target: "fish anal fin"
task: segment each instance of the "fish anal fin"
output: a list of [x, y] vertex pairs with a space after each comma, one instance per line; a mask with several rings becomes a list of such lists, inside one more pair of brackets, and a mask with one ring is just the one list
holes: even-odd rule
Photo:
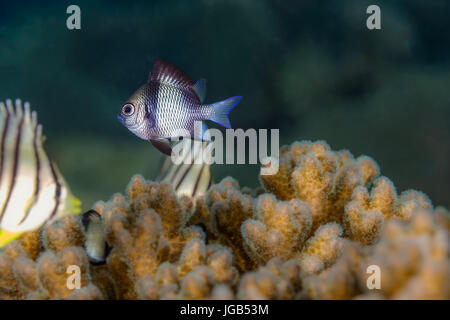
[[151, 139], [149, 140], [152, 144], [155, 147], [161, 152], [166, 155], [171, 156], [172, 152], [172, 149], [170, 143], [168, 139], [163, 138], [161, 139]]

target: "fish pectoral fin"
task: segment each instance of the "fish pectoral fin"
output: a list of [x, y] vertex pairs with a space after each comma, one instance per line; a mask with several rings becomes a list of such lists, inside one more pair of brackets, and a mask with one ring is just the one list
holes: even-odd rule
[[172, 149], [169, 140], [165, 138], [160, 138], [162, 139], [151, 139], [149, 140], [152, 144], [155, 147], [161, 152], [166, 155], [171, 156], [172, 152]]

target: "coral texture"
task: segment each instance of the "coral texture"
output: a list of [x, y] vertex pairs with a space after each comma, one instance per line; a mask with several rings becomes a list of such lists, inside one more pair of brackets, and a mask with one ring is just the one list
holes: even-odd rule
[[[272, 176], [260, 175], [262, 187], [255, 190], [243, 188], [232, 178], [226, 178], [211, 187], [205, 195], [195, 200], [177, 196], [170, 185], [146, 180], [138, 174], [132, 178], [124, 194], [116, 194], [107, 202], [97, 202], [93, 207], [101, 216], [102, 228], [111, 251], [103, 265], [89, 264], [84, 246], [85, 232], [79, 217], [70, 217], [23, 236], [0, 251], [0, 298], [5, 299], [316, 299], [450, 299], [450, 250], [449, 246], [450, 214], [444, 207], [434, 208], [425, 194], [411, 190], [398, 194], [392, 182], [381, 174], [378, 165], [366, 155], [355, 159], [349, 151], [333, 151], [324, 141], [295, 143], [280, 150], [280, 171]], [[81, 272], [81, 289], [69, 289], [67, 285], [67, 266], [77, 265]], [[369, 266], [378, 266], [381, 276], [381, 288], [368, 290]]]
[[[44, 228], [40, 231], [26, 233], [17, 240], [12, 242], [5, 247], [0, 254], [0, 270], [1, 278], [0, 293], [1, 299], [100, 299], [104, 297], [91, 280], [90, 266], [83, 245], [84, 237], [79, 220], [74, 217], [67, 217]], [[81, 288], [73, 291], [68, 284], [70, 274], [67, 273], [68, 267], [73, 265], [79, 267], [81, 277], [80, 282]]]

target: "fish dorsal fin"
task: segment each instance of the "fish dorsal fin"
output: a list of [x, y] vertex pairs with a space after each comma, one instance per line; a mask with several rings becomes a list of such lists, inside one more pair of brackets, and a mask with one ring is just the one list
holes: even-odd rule
[[149, 75], [148, 82], [156, 81], [170, 85], [179, 86], [192, 90], [194, 85], [194, 81], [183, 71], [174, 65], [168, 62], [161, 59], [158, 59], [155, 63], [152, 70]]
[[206, 79], [200, 79], [194, 84], [193, 89], [199, 98], [200, 102], [203, 103], [205, 99], [206, 93]]

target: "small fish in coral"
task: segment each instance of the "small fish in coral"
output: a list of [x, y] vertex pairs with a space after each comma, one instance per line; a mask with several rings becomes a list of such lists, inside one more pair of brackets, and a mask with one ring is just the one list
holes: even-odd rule
[[52, 162], [43, 146], [44, 138], [42, 134], [42, 126], [38, 124], [36, 112], [31, 112], [29, 103], [22, 104], [21, 100], [17, 99], [14, 104], [11, 100], [6, 100], [6, 103], [0, 102], [0, 248], [24, 232], [37, 229], [45, 223], [49, 223], [66, 216], [80, 213], [80, 201], [72, 195], [66, 182], [54, 163]]
[[187, 139], [183, 139], [180, 143], [180, 147], [184, 151], [180, 154], [181, 158], [179, 164], [174, 163], [171, 157], [164, 157], [164, 161], [161, 167], [157, 181], [166, 182], [172, 185], [176, 193], [180, 197], [184, 195], [195, 199], [205, 194], [206, 192], [212, 184], [212, 179], [210, 169], [210, 164], [204, 159], [205, 155], [205, 151], [212, 142], [199, 141]]
[[[122, 107], [118, 117], [122, 124], [139, 137], [145, 140], [149, 140], [157, 149], [170, 156], [172, 151], [169, 140], [173, 138], [184, 137], [192, 138], [196, 140], [205, 141], [210, 140], [205, 134], [207, 129], [202, 120], [211, 120], [227, 128], [232, 127], [228, 118], [229, 112], [239, 103], [242, 97], [238, 96], [232, 97], [222, 101], [211, 104], [203, 104], [206, 91], [206, 81], [202, 79], [196, 82], [190, 79], [188, 75], [171, 63], [158, 59], [151, 70], [147, 83], [143, 85], [132, 95]], [[201, 128], [195, 130], [195, 123], [202, 123]]]
[[111, 250], [111, 248], [106, 241], [106, 236], [102, 225], [101, 216], [99, 213], [92, 209], [83, 214], [82, 219], [83, 224], [85, 229], [85, 248], [90, 262], [95, 265], [105, 263], [108, 255]]

